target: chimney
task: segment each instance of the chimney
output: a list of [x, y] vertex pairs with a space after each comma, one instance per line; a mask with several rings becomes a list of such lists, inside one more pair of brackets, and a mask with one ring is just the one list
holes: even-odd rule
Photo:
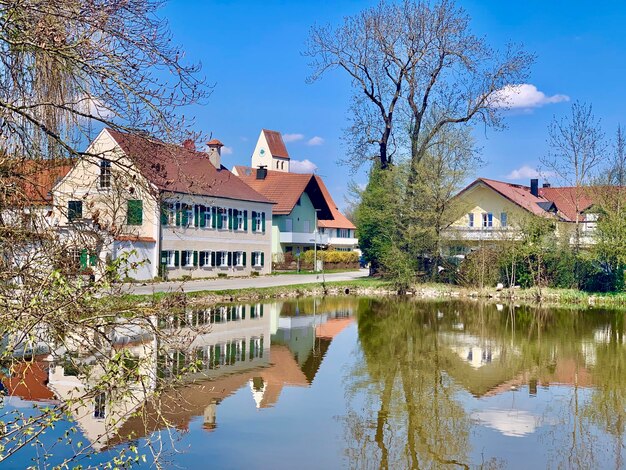
[[266, 179], [267, 173], [267, 166], [265, 165], [260, 165], [257, 170], [256, 173], [256, 179], [258, 180], [262, 180]]
[[223, 145], [219, 140], [213, 139], [207, 143], [208, 148], [207, 152], [211, 162], [217, 169], [221, 169], [221, 149]]
[[196, 150], [195, 141], [192, 139], [187, 139], [183, 141], [182, 146], [186, 149], [191, 151], [195, 151]]
[[543, 188], [550, 188], [551, 186], [551, 184], [546, 182], [542, 184]]
[[530, 191], [533, 196], [537, 197], [539, 196], [538, 187], [538, 179], [531, 179], [530, 182]]

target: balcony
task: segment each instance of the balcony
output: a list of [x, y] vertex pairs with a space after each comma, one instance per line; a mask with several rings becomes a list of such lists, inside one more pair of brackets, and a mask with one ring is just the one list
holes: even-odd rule
[[521, 240], [521, 233], [515, 227], [478, 227], [456, 226], [451, 226], [444, 230], [442, 235], [449, 240], [457, 240], [480, 241], [484, 240], [493, 241], [502, 241]]
[[358, 244], [358, 238], [354, 238], [350, 237], [351, 238], [335, 237], [329, 237], [326, 235], [324, 235], [328, 237], [328, 244], [332, 246], [345, 247], [356, 247]]
[[[309, 232], [280, 232], [280, 237], [279, 239], [281, 244], [286, 244], [309, 245], [313, 246], [315, 242], [315, 238], [316, 234]], [[329, 238], [327, 234], [323, 234], [317, 233], [317, 245], [325, 245], [329, 243]]]

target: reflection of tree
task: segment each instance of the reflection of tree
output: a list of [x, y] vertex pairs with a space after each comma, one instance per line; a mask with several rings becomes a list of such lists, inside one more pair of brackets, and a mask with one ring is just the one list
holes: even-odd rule
[[[366, 404], [360, 415], [353, 411], [345, 418], [351, 441], [350, 458], [354, 466], [372, 466], [375, 460], [380, 468], [421, 468], [425, 466], [454, 466], [466, 468], [470, 422], [462, 406], [455, 398], [458, 388], [445, 374], [437, 336], [436, 311], [421, 309], [417, 306], [403, 303], [386, 303], [374, 302], [359, 309], [359, 336], [365, 360], [365, 368], [353, 371], [351, 394], [366, 393]], [[367, 416], [375, 416], [375, 422], [369, 422]]]

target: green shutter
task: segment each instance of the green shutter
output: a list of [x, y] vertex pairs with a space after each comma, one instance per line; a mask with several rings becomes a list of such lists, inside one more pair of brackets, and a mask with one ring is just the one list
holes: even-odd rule
[[143, 219], [143, 202], [140, 200], [127, 200], [127, 225], [142, 225]]
[[161, 264], [166, 266], [168, 257], [168, 252], [164, 250], [162, 251], [161, 252]]
[[212, 207], [211, 210], [212, 214], [211, 221], [212, 227], [213, 229], [217, 228], [217, 209], [216, 207]]
[[251, 214], [252, 214], [251, 216], [252, 228], [252, 232], [254, 232], [257, 230], [256, 223], [256, 211], [252, 211]]
[[175, 205], [176, 219], [176, 226], [180, 226], [181, 224], [181, 205], [180, 203], [176, 203]]
[[237, 209], [233, 209], [232, 213], [233, 215], [233, 229], [236, 230], [238, 229], [238, 216], [239, 212]]
[[227, 252], [227, 266], [232, 266], [233, 256], [232, 257], [232, 252]]
[[264, 310], [263, 304], [260, 304], [259, 311], [259, 316], [262, 317], [263, 317], [263, 308]]
[[247, 233], [248, 227], [248, 211], [246, 210], [243, 211], [244, 223], [244, 231], [246, 231]]
[[193, 266], [198, 266], [198, 251], [193, 251]]
[[246, 253], [244, 250], [243, 255], [243, 265], [245, 268], [246, 264]]
[[89, 256], [89, 262], [90, 266], [96, 266], [98, 258], [96, 254], [92, 253]]
[[88, 257], [88, 253], [87, 249], [82, 249], [80, 255], [80, 268], [83, 269], [87, 268]]
[[210, 266], [213, 267], [216, 265], [216, 253], [213, 251], [211, 251], [210, 258]]
[[203, 256], [201, 251], [199, 258], [199, 266], [201, 267], [205, 266], [206, 260], [207, 259]]
[[233, 213], [232, 209], [229, 208], [228, 211], [228, 229], [231, 230], [233, 229]]
[[261, 266], [264, 266], [264, 252], [262, 252], [260, 253], [261, 259]]
[[265, 224], [265, 212], [260, 213], [262, 214], [262, 231], [264, 234], [266, 229]]
[[198, 205], [194, 205], [194, 226], [197, 227], [199, 226], [200, 222], [200, 206]]
[[203, 228], [206, 227], [206, 207], [202, 205], [200, 206], [199, 207], [199, 213], [200, 217], [199, 226]]
[[161, 207], [161, 218], [160, 216], [162, 226], [167, 226], [168, 220], [168, 208], [166, 204], [162, 204]]
[[188, 226], [188, 222], [189, 223], [187, 210], [188, 206], [187, 204], [181, 204], [181, 225], [184, 227]]
[[219, 211], [217, 211], [217, 228], [220, 229], [222, 228], [222, 213], [223, 209], [221, 207]]
[[179, 267], [180, 263], [180, 253], [177, 249], [175, 252], [174, 250], [174, 265], [175, 267]]

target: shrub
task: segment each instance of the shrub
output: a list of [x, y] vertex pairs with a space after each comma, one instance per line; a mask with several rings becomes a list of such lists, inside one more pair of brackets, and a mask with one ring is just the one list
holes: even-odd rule
[[[317, 250], [317, 259], [322, 260], [327, 263], [341, 263], [343, 264], [358, 263], [359, 259], [359, 254], [354, 251], [348, 251], [325, 250]], [[315, 254], [312, 249], [301, 254], [301, 262], [313, 265]]]

